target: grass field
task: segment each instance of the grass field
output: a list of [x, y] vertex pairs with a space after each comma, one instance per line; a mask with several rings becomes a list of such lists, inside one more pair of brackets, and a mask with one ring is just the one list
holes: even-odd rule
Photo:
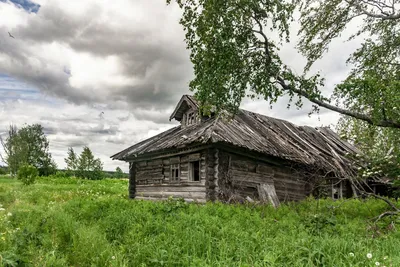
[[377, 200], [362, 201], [358, 200], [338, 201], [309, 199], [299, 203], [289, 203], [275, 210], [269, 206], [209, 204], [188, 204], [181, 201], [152, 202], [128, 200], [127, 195], [127, 180], [111, 180], [91, 181], [68, 178], [57, 179], [41, 178], [32, 186], [22, 186], [19, 181], [3, 177], [0, 181], [0, 255], [0, 265], [5, 266], [378, 266], [400, 266], [400, 245], [399, 220], [395, 226], [387, 220], [375, 225], [370, 221], [387, 207]]

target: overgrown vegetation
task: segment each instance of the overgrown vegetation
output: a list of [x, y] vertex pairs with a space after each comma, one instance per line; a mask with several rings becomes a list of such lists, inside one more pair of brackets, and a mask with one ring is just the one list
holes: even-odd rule
[[30, 185], [34, 183], [35, 183], [36, 179], [39, 174], [38, 170], [33, 166], [31, 165], [26, 164], [24, 165], [23, 165], [19, 168], [17, 176], [18, 180], [21, 180], [24, 185]]
[[377, 200], [356, 200], [338, 201], [309, 199], [299, 203], [289, 203], [275, 210], [269, 206], [211, 204], [188, 204], [182, 201], [171, 200], [163, 202], [136, 201], [127, 199], [127, 181], [112, 179], [94, 181], [71, 178], [48, 178], [40, 177], [35, 184], [29, 187], [21, 187], [18, 181], [7, 178], [0, 179], [0, 265], [11, 266], [23, 265], [34, 266], [376, 266], [376, 261], [382, 266], [400, 266], [400, 256], [397, 249], [400, 245], [399, 221], [385, 218], [375, 225], [371, 219], [386, 208], [386, 204]]

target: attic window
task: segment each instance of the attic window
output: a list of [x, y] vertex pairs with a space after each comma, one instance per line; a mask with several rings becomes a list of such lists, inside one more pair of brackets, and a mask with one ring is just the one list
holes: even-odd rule
[[193, 112], [189, 113], [188, 113], [187, 117], [187, 121], [186, 125], [191, 125], [195, 123], [196, 121], [196, 114]]

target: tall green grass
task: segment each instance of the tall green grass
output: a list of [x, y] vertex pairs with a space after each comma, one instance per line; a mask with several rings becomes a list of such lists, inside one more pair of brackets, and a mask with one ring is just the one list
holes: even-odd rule
[[[24, 186], [18, 181], [3, 177], [0, 181], [0, 214], [0, 265], [7, 266], [375, 266], [376, 261], [382, 266], [400, 266], [400, 235], [397, 229], [400, 223], [391, 224], [392, 220], [387, 219], [376, 225], [370, 219], [386, 209], [385, 204], [375, 200], [356, 200], [338, 201], [309, 199], [302, 202], [285, 204], [276, 210], [269, 206], [243, 205], [226, 205], [218, 203], [198, 204], [188, 204], [182, 201], [171, 200], [162, 202], [137, 201], [127, 199], [127, 180], [115, 180], [89, 181], [70, 178], [40, 178], [35, 185]], [[372, 258], [366, 256], [370, 253]]]

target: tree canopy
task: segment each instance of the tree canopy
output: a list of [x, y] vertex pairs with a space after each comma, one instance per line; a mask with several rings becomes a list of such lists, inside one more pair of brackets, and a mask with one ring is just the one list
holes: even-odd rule
[[68, 153], [67, 158], [64, 159], [67, 165], [67, 170], [77, 177], [93, 180], [97, 180], [102, 179], [104, 175], [103, 172], [103, 164], [99, 158], [95, 158], [92, 152], [89, 147], [85, 146], [81, 153], [78, 157], [72, 147], [68, 148]]
[[[323, 107], [379, 127], [400, 128], [400, 89], [400, 10], [398, 0], [335, 0], [331, 1], [315, 0], [297, 0], [293, 2], [274, 0], [261, 1], [257, 0], [228, 0], [224, 1], [206, 0], [175, 0], [184, 12], [180, 21], [186, 33], [185, 38], [194, 68], [194, 78], [190, 83], [190, 88], [194, 90], [205, 112], [209, 112], [212, 107], [236, 111], [244, 97], [262, 97], [272, 104], [285, 94], [290, 95], [290, 102], [296, 100], [294, 104], [301, 108], [303, 97], [314, 103], [314, 111]], [[309, 70], [313, 63], [324, 56], [332, 40], [340, 36], [347, 28], [351, 33], [350, 39], [360, 36], [366, 36], [359, 49], [349, 56], [348, 63], [354, 67], [346, 79], [334, 88], [324, 88], [323, 73], [312, 74]], [[306, 57], [307, 63], [303, 73], [297, 74], [281, 58], [278, 52], [283, 42], [289, 42], [290, 30], [294, 12], [300, 12], [300, 40], [296, 47]], [[328, 95], [333, 89], [333, 96]]]
[[10, 127], [6, 139], [1, 139], [1, 143], [5, 152], [4, 160], [7, 164], [12, 175], [15, 175], [20, 167], [25, 164], [31, 165], [38, 169], [40, 175], [48, 175], [54, 173], [56, 170], [56, 165], [49, 151], [49, 141], [44, 133], [43, 128], [40, 124], [35, 124], [31, 125], [27, 125], [18, 130], [16, 126], [12, 125]]

